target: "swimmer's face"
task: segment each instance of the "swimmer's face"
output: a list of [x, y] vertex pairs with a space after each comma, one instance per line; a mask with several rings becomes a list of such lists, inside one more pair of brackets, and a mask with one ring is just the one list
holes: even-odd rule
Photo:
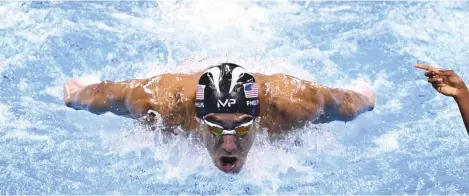
[[[248, 153], [252, 146], [256, 135], [256, 123], [253, 122], [250, 130], [244, 125], [249, 125], [251, 121], [255, 121], [251, 116], [243, 114], [210, 114], [205, 117], [203, 128], [203, 141], [216, 167], [227, 173], [238, 173], [242, 168], [246, 160]], [[219, 127], [224, 127], [225, 130], [232, 131], [237, 129], [238, 132], [244, 129], [238, 129], [241, 127], [246, 127], [247, 132], [240, 136], [236, 135], [235, 133], [222, 135], [215, 133], [214, 129]], [[212, 126], [214, 127], [208, 127], [207, 125]]]

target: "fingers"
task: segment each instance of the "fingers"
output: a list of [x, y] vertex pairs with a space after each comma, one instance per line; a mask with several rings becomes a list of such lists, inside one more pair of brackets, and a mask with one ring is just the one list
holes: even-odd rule
[[452, 70], [447, 70], [439, 69], [441, 70], [431, 71], [427, 71], [423, 74], [426, 76], [430, 78], [444, 78], [454, 76], [459, 76]]
[[438, 68], [427, 65], [421, 64], [415, 64], [415, 67], [421, 69], [429, 71], [437, 71], [442, 69], [440, 68]]
[[434, 84], [443, 83], [443, 79], [439, 78], [430, 78], [429, 77], [428, 82]]
[[458, 75], [452, 70], [440, 70], [435, 74], [439, 75], [446, 76], [453, 76]]
[[420, 64], [415, 64], [415, 67], [421, 69], [425, 70], [430, 71], [431, 66]]
[[436, 88], [437, 87], [444, 87], [447, 85], [443, 83], [432, 83], [432, 86]]
[[441, 88], [446, 86], [446, 85], [443, 80], [442, 78], [435, 77], [433, 78], [428, 78], [428, 81], [439, 93]]
[[426, 71], [424, 75], [428, 77], [428, 82], [433, 84], [434, 83], [443, 83], [445, 76], [441, 76], [437, 71]]
[[439, 92], [441, 93], [442, 88], [447, 86], [445, 85], [447, 84], [441, 83], [436, 83], [438, 84], [433, 83], [432, 85], [434, 89], [435, 89]]
[[432, 77], [438, 76], [437, 75], [437, 73], [433, 71], [426, 71], [424, 75], [431, 78]]

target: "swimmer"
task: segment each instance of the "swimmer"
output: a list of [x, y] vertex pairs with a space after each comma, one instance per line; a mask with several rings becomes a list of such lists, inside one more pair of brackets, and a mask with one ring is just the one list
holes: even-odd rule
[[[212, 66], [202, 72], [191, 74], [164, 74], [146, 79], [136, 79], [118, 82], [106, 81], [94, 84], [88, 84], [84, 81], [76, 78], [69, 81], [64, 85], [64, 99], [66, 106], [79, 110], [86, 110], [95, 114], [102, 114], [108, 112], [135, 119], [145, 119], [150, 123], [154, 123], [159, 119], [166, 129], [180, 128], [185, 131], [201, 131], [204, 144], [217, 168], [227, 173], [236, 173], [241, 170], [255, 139], [257, 130], [265, 128], [270, 135], [278, 135], [290, 130], [304, 126], [308, 123], [325, 123], [333, 121], [351, 121], [364, 112], [373, 110], [375, 103], [375, 94], [370, 85], [364, 85], [356, 90], [350, 90], [330, 88], [283, 74], [266, 75], [257, 73], [249, 73], [241, 66], [230, 63], [224, 63], [219, 65]], [[155, 112], [161, 117], [156, 118]]]
[[462, 79], [452, 70], [445, 70], [440, 68], [436, 68], [428, 65], [416, 64], [415, 67], [421, 69], [426, 70], [425, 74], [428, 78], [428, 82], [440, 93], [446, 96], [449, 96], [454, 98], [458, 106], [464, 122], [466, 129], [469, 135], [469, 92], [467, 87]]

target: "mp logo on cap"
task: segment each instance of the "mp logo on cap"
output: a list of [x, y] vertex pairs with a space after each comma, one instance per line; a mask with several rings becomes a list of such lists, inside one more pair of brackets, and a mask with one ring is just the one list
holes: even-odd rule
[[221, 105], [221, 107], [227, 107], [225, 106], [231, 107], [232, 104], [236, 104], [236, 100], [234, 99], [227, 99], [224, 101], [218, 100], [218, 101], [217, 105], [219, 109]]

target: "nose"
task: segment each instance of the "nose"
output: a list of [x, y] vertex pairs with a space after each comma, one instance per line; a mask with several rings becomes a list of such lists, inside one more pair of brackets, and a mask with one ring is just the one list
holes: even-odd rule
[[230, 153], [234, 150], [235, 150], [237, 146], [236, 142], [237, 138], [235, 135], [225, 135], [221, 138], [223, 139], [223, 144], [222, 142], [221, 148], [225, 150], [225, 151]]

